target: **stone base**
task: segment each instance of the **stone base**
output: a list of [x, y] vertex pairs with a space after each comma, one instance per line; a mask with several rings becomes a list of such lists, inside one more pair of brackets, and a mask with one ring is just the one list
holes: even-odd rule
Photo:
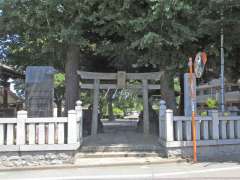
[[69, 164], [73, 164], [75, 152], [73, 151], [63, 151], [59, 152], [53, 151], [49, 151], [45, 152], [1, 152], [0, 159], [0, 167], [18, 167], [37, 166], [52, 165]]
[[[202, 146], [198, 146], [197, 149], [197, 155], [198, 161], [236, 161], [240, 162], [240, 144], [237, 144], [233, 145], [216, 145]], [[191, 147], [168, 147], [170, 148], [166, 148], [166, 155], [169, 157], [176, 157], [188, 158], [192, 159], [193, 155], [193, 148]]]

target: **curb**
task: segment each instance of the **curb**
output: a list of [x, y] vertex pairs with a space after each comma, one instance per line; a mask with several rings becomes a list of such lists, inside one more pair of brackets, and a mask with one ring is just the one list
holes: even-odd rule
[[173, 160], [156, 161], [152, 162], [151, 161], [141, 162], [133, 162], [125, 163], [127, 162], [121, 163], [112, 163], [100, 164], [96, 164], [82, 165], [78, 165], [79, 168], [86, 168], [103, 167], [108, 167], [125, 166], [129, 166], [142, 165], [146, 165], [163, 164], [180, 163], [187, 162], [186, 160], [182, 159], [175, 160], [175, 159]]
[[171, 160], [164, 160], [152, 162], [151, 161], [141, 162], [133, 162], [125, 163], [127, 162], [122, 163], [118, 163], [94, 164], [85, 165], [69, 164], [60, 165], [42, 166], [22, 167], [13, 167], [0, 168], [0, 172], [7, 171], [18, 171], [35, 170], [41, 170], [58, 169], [64, 169], [81, 168], [86, 168], [103, 167], [110, 167], [115, 166], [113, 167], [120, 166], [126, 166], [143, 165], [159, 164], [163, 164], [180, 163], [187, 162], [187, 160], [183, 159], [175, 159]]

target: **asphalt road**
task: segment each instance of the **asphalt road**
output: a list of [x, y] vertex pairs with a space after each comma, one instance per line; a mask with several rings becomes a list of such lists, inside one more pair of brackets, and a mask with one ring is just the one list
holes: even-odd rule
[[120, 179], [143, 180], [164, 179], [168, 178], [171, 179], [177, 179], [181, 178], [184, 179], [221, 179], [240, 179], [240, 163], [210, 163], [199, 163], [195, 164], [187, 163], [176, 163], [157, 165], [126, 166], [103, 167], [87, 168], [72, 168], [44, 170], [38, 170], [4, 171], [0, 171], [0, 179], [3, 180], [7, 179], [14, 180], [79, 180], [115, 180]]

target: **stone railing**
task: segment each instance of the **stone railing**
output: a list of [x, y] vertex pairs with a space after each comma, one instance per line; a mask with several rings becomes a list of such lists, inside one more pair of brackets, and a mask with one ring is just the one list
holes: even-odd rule
[[61, 150], [75, 150], [79, 148], [81, 144], [82, 140], [82, 110], [81, 103], [82, 102], [78, 101], [75, 110], [70, 110], [67, 117], [59, 117], [29, 118], [27, 116], [27, 111], [17, 111], [17, 118], [0, 118], [0, 151], [45, 151], [52, 150], [56, 151]]
[[[209, 116], [196, 116], [196, 138], [198, 146], [223, 145], [234, 144], [240, 144], [240, 116], [223, 116], [216, 110], [212, 110]], [[168, 147], [183, 147], [192, 146], [192, 128], [191, 121], [192, 117], [184, 116], [174, 116], [172, 110], [166, 109], [165, 102], [161, 100], [160, 104], [159, 123], [159, 136], [160, 142], [163, 146]]]

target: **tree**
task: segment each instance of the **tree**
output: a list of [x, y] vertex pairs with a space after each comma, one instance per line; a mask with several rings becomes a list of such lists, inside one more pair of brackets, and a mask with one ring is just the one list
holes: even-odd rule
[[[89, 28], [86, 21], [89, 11], [88, 7], [85, 5], [92, 4], [87, 1], [76, 1], [72, 0], [66, 1], [60, 1], [56, 0], [50, 1], [40, 1], [36, 0], [30, 1], [6, 0], [1, 3], [2, 15], [3, 21], [5, 26], [4, 31], [5, 34], [18, 34], [21, 38], [22, 47], [17, 49], [17, 53], [26, 56], [33, 55], [35, 51], [39, 51], [42, 53], [35, 53], [40, 56], [39, 61], [43, 60], [42, 65], [44, 61], [42, 54], [47, 54], [48, 56], [47, 63], [51, 65], [56, 64], [55, 59], [48, 59], [54, 56], [56, 52], [61, 52], [61, 59], [66, 59], [64, 63], [64, 70], [66, 74], [66, 110], [73, 109], [75, 105], [75, 102], [78, 98], [79, 94], [78, 77], [76, 73], [79, 67], [79, 63], [82, 57], [81, 54], [85, 49], [88, 49], [89, 43], [85, 37], [86, 33], [85, 29]], [[39, 59], [35, 57], [29, 58], [30, 62], [24, 63], [30, 64]]]
[[196, 16], [193, 1], [174, 1], [162, 0], [150, 1], [147, 0], [143, 1], [127, 1], [115, 3], [107, 2], [105, 0], [105, 7], [108, 6], [107, 10], [101, 9], [94, 14], [101, 16], [103, 22], [93, 30], [104, 40], [98, 42], [96, 46], [100, 46], [99, 52], [105, 54], [115, 60], [113, 61], [122, 68], [122, 64], [127, 64], [128, 68], [133, 63], [138, 65], [138, 67], [151, 66], [155, 66], [158, 68], [151, 68], [150, 71], [156, 70], [156, 69], [164, 72], [161, 84], [162, 90], [161, 90], [163, 99], [165, 99], [169, 108], [176, 109], [174, 92], [173, 89], [173, 77], [177, 69], [184, 64], [187, 64], [187, 57], [189, 56], [188, 51], [191, 43], [197, 41], [195, 34], [195, 28], [192, 18]]
[[[228, 25], [225, 32], [234, 30], [235, 36], [231, 36], [226, 45], [227, 51], [227, 56], [233, 60], [228, 69], [232, 69], [232, 64], [238, 65], [237, 57], [238, 53], [237, 48], [240, 43], [230, 43], [238, 33], [239, 19], [239, 7], [232, 6], [228, 1], [223, 1], [213, 0], [209, 1], [197, 0], [184, 0], [180, 1], [172, 0], [145, 0], [141, 1], [135, 0], [130, 1], [128, 0], [112, 1], [106, 0], [84, 0], [79, 2], [74, 0], [64, 1], [55, 0], [49, 1], [28, 1], [6, 0], [0, 5], [3, 11], [4, 29], [5, 34], [18, 33], [22, 40], [22, 47], [17, 50], [17, 54], [30, 59], [31, 63], [36, 59], [40, 63], [52, 64], [57, 68], [60, 61], [64, 63], [61, 68], [66, 72], [66, 103], [67, 109], [73, 108], [78, 97], [78, 78], [76, 71], [83, 59], [91, 57], [98, 57], [98, 64], [101, 64], [103, 57], [106, 58], [108, 63], [116, 68], [102, 68], [106, 71], [118, 70], [137, 71], [163, 71], [163, 78], [161, 79], [162, 89], [162, 98], [166, 100], [168, 107], [176, 110], [175, 96], [173, 90], [173, 77], [182, 74], [186, 72], [188, 56], [192, 56], [199, 50], [205, 49], [209, 55], [209, 64], [214, 67], [218, 64], [210, 59], [215, 59], [218, 55], [219, 34], [221, 22], [219, 18], [219, 10], [223, 7], [230, 7], [231, 11], [224, 12], [224, 23]], [[138, 68], [134, 68], [131, 64], [136, 64]], [[87, 69], [94, 69], [88, 65]]]

